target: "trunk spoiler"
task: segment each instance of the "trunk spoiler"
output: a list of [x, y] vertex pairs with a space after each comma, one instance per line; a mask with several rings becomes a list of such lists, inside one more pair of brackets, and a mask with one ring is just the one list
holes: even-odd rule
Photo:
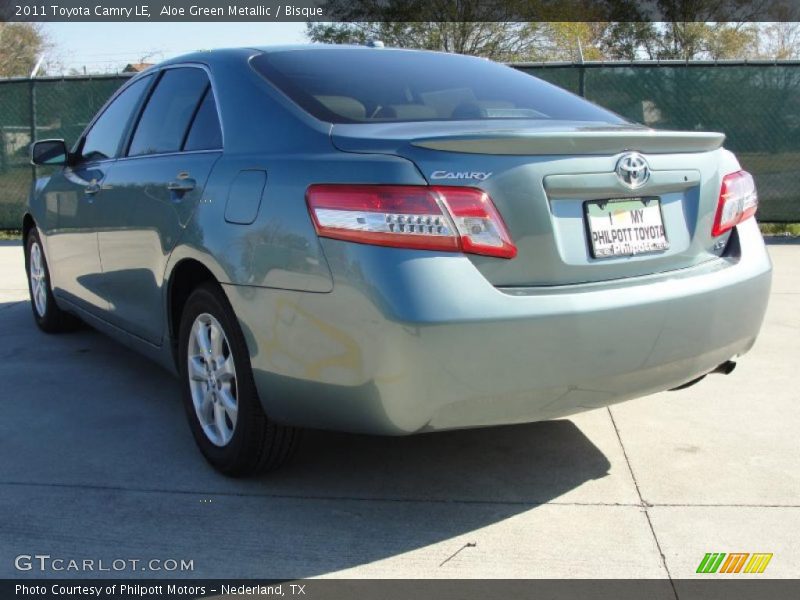
[[411, 142], [413, 146], [448, 152], [513, 155], [606, 155], [631, 150], [647, 153], [690, 153], [711, 151], [720, 148], [726, 136], [721, 133], [689, 132], [643, 131], [618, 131], [524, 132], [499, 136], [489, 134], [478, 136], [463, 135], [444, 139], [440, 138], [419, 139]]
[[555, 122], [532, 127], [529, 121], [518, 121], [499, 128], [496, 122], [453, 122], [418, 122], [345, 125], [337, 124], [332, 127], [331, 136], [334, 145], [341, 150], [354, 152], [401, 153], [403, 148], [415, 147], [446, 152], [499, 155], [607, 155], [632, 150], [648, 153], [693, 153], [710, 151], [720, 148], [725, 138], [725, 134], [709, 132], [659, 131], [636, 125], [604, 126], [588, 126], [570, 122]]

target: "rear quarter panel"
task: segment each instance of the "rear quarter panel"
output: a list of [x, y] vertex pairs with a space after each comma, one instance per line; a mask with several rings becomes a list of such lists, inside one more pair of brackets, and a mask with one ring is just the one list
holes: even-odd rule
[[[172, 255], [166, 275], [182, 260], [193, 257], [206, 265], [221, 283], [313, 292], [328, 292], [333, 288], [333, 280], [305, 204], [305, 191], [313, 183], [425, 183], [424, 179], [410, 160], [386, 155], [344, 153], [333, 147], [329, 134], [330, 126], [315, 120], [301, 111], [259, 75], [238, 60], [231, 62], [220, 59], [212, 65], [212, 75], [223, 128], [224, 151], [209, 177], [204, 194]], [[233, 183], [239, 172], [256, 169], [267, 174], [257, 213], [252, 223], [244, 224], [226, 221], [225, 214]]]

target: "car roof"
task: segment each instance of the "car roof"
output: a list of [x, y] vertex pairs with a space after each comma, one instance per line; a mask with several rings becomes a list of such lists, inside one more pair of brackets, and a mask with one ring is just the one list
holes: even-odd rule
[[358, 50], [366, 52], [396, 52], [400, 51], [404, 52], [423, 53], [442, 53], [437, 51], [416, 49], [391, 47], [380, 47], [355, 44], [330, 44], [314, 43], [312, 44], [276, 45], [270, 46], [256, 46], [251, 49], [266, 53], [289, 51], [327, 51], [334, 52], [344, 50]]
[[398, 48], [382, 48], [351, 44], [293, 44], [289, 45], [257, 46], [225, 48], [202, 50], [167, 59], [159, 63], [155, 67], [188, 62], [199, 62], [209, 64], [231, 58], [242, 58], [257, 53], [264, 53], [308, 51], [316, 51], [335, 52], [345, 50], [357, 50], [365, 52], [390, 52], [431, 53], [442, 54], [432, 51]]
[[256, 46], [252, 48], [256, 50], [267, 53], [272, 52], [293, 51], [316, 50], [335, 51], [345, 49], [361, 49], [367, 51], [377, 51], [385, 49], [354, 44], [323, 44], [317, 43], [315, 44], [292, 44], [288, 45]]

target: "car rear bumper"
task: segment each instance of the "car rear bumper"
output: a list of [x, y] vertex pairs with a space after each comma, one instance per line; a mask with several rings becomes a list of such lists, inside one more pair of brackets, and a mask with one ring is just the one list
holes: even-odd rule
[[464, 256], [389, 249], [323, 240], [335, 280], [333, 292], [316, 294], [236, 286], [225, 286], [250, 347], [255, 379], [267, 412], [278, 421], [309, 427], [383, 434], [393, 434], [535, 421], [563, 416], [672, 388], [705, 374], [723, 362], [750, 349], [757, 335], [766, 309], [771, 279], [771, 264], [756, 223], [753, 219], [737, 227], [729, 256], [680, 271], [613, 282], [549, 288], [499, 290], [489, 284]]

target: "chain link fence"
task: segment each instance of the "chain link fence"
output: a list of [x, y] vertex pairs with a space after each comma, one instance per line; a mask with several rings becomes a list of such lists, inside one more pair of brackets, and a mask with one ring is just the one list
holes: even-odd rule
[[75, 142], [96, 112], [114, 91], [126, 80], [126, 76], [112, 76], [0, 80], [0, 229], [17, 229], [21, 227], [21, 219], [34, 174], [34, 170], [29, 161], [30, 142], [34, 139], [63, 138], [70, 145]]
[[[800, 61], [783, 61], [766, 63], [670, 63], [564, 63], [518, 64], [516, 68], [554, 83], [618, 113], [629, 119], [655, 128], [722, 131], [727, 134], [726, 146], [737, 154], [744, 168], [755, 174], [761, 201], [758, 218], [764, 222], [800, 222]], [[72, 144], [101, 105], [127, 78], [123, 75], [110, 76], [0, 80], [0, 229], [19, 229], [24, 205], [35, 172], [28, 161], [31, 139], [63, 138]]]

